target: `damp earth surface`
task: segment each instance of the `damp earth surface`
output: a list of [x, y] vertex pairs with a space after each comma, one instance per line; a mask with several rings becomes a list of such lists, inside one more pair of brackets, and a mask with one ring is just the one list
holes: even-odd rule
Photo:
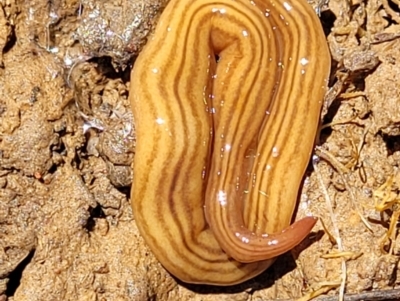
[[331, 0], [327, 3], [310, 3], [320, 14], [331, 52], [333, 64], [330, 85], [313, 161], [306, 174], [300, 191], [296, 219], [312, 214], [321, 218], [309, 238], [291, 252], [278, 258], [274, 265], [260, 276], [240, 285], [224, 288], [183, 284], [164, 270], [147, 247], [137, 229], [129, 200], [132, 178], [131, 166], [135, 151], [135, 124], [129, 102], [129, 74], [135, 57], [141, 50], [166, 4], [166, 0], [120, 0], [110, 1], [80, 0], [31, 1], [21, 0], [0, 0], [0, 300], [121, 300], [293, 300], [321, 289], [328, 296], [338, 295], [341, 286], [349, 294], [399, 289], [399, 263], [400, 241], [395, 228], [399, 214], [400, 192], [400, 22], [398, 2], [374, 0], [362, 1]]

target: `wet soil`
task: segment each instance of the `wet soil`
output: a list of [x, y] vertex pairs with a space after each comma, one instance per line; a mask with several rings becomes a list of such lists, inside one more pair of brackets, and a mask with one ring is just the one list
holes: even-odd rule
[[302, 185], [296, 219], [310, 213], [321, 218], [308, 240], [290, 253], [280, 257], [273, 266], [260, 276], [244, 284], [225, 288], [183, 284], [166, 272], [146, 246], [136, 227], [129, 200], [132, 177], [131, 165], [135, 146], [134, 122], [129, 103], [129, 75], [135, 56], [139, 53], [166, 3], [162, 1], [149, 0], [145, 2], [128, 0], [105, 1], [83, 0], [32, 1], [20, 0], [0, 0], [0, 300], [244, 300], [295, 299], [322, 288], [331, 296], [339, 294], [341, 282], [346, 294], [382, 292], [399, 288], [399, 264], [400, 242], [395, 227], [399, 216], [400, 154], [400, 2], [381, 0], [358, 1], [332, 0], [327, 3], [313, 3], [320, 12], [332, 56], [332, 74], [316, 150]]

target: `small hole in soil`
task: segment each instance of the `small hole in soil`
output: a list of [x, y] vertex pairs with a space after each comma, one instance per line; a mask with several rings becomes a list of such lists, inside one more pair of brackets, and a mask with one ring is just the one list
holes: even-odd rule
[[34, 255], [35, 251], [36, 250], [31, 250], [28, 255], [16, 268], [16, 269], [9, 274], [9, 281], [7, 285], [6, 294], [6, 296], [10, 297], [14, 295], [18, 287], [19, 287], [23, 272], [26, 267], [31, 261]]
[[396, 152], [399, 152], [400, 150], [400, 136], [391, 136], [384, 134], [382, 136], [386, 144], [388, 152], [388, 155], [392, 155]]
[[397, 14], [400, 12], [399, 9], [398, 5], [395, 3], [398, 1], [387, 1], [388, 6]]
[[333, 26], [336, 19], [336, 16], [329, 10], [327, 10], [321, 13], [321, 21], [325, 35], [327, 36], [331, 33], [331, 29], [335, 26]]
[[7, 53], [9, 50], [13, 48], [16, 43], [17, 40], [14, 29], [13, 28], [12, 34], [10, 36], [8, 41], [3, 49], [3, 54]]
[[129, 199], [130, 199], [131, 190], [131, 186], [127, 187], [115, 187], [119, 192], [123, 194]]
[[98, 65], [97, 66], [96, 68], [99, 73], [105, 75], [109, 79], [119, 79], [121, 78], [122, 70], [115, 69], [113, 66], [112, 62], [112, 58], [108, 56], [104, 56], [100, 57], [94, 57], [89, 60], [89, 62], [92, 62]]
[[105, 218], [105, 215], [100, 205], [95, 206], [97, 207], [91, 208], [89, 209], [90, 215], [90, 216], [87, 223], [86, 228], [89, 232], [93, 231], [94, 228], [96, 223], [95, 222], [95, 218]]
[[53, 164], [48, 171], [49, 174], [54, 174], [57, 170], [57, 165], [55, 164]]

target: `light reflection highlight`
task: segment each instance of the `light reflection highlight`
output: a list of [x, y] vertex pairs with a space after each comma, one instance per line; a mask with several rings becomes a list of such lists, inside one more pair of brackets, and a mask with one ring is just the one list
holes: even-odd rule
[[165, 120], [159, 117], [159, 118], [156, 119], [156, 123], [160, 125], [164, 124], [165, 122]]
[[227, 204], [227, 195], [225, 191], [220, 190], [218, 193], [217, 197], [218, 201], [219, 202], [221, 206], [226, 206]]

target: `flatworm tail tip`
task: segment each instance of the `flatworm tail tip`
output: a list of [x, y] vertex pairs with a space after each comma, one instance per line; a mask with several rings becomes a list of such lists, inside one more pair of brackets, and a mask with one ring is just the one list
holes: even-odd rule
[[294, 235], [295, 233], [298, 238], [302, 237], [302, 240], [310, 233], [312, 229], [315, 225], [318, 220], [318, 218], [313, 216], [309, 216], [297, 221], [290, 226], [294, 231]]

